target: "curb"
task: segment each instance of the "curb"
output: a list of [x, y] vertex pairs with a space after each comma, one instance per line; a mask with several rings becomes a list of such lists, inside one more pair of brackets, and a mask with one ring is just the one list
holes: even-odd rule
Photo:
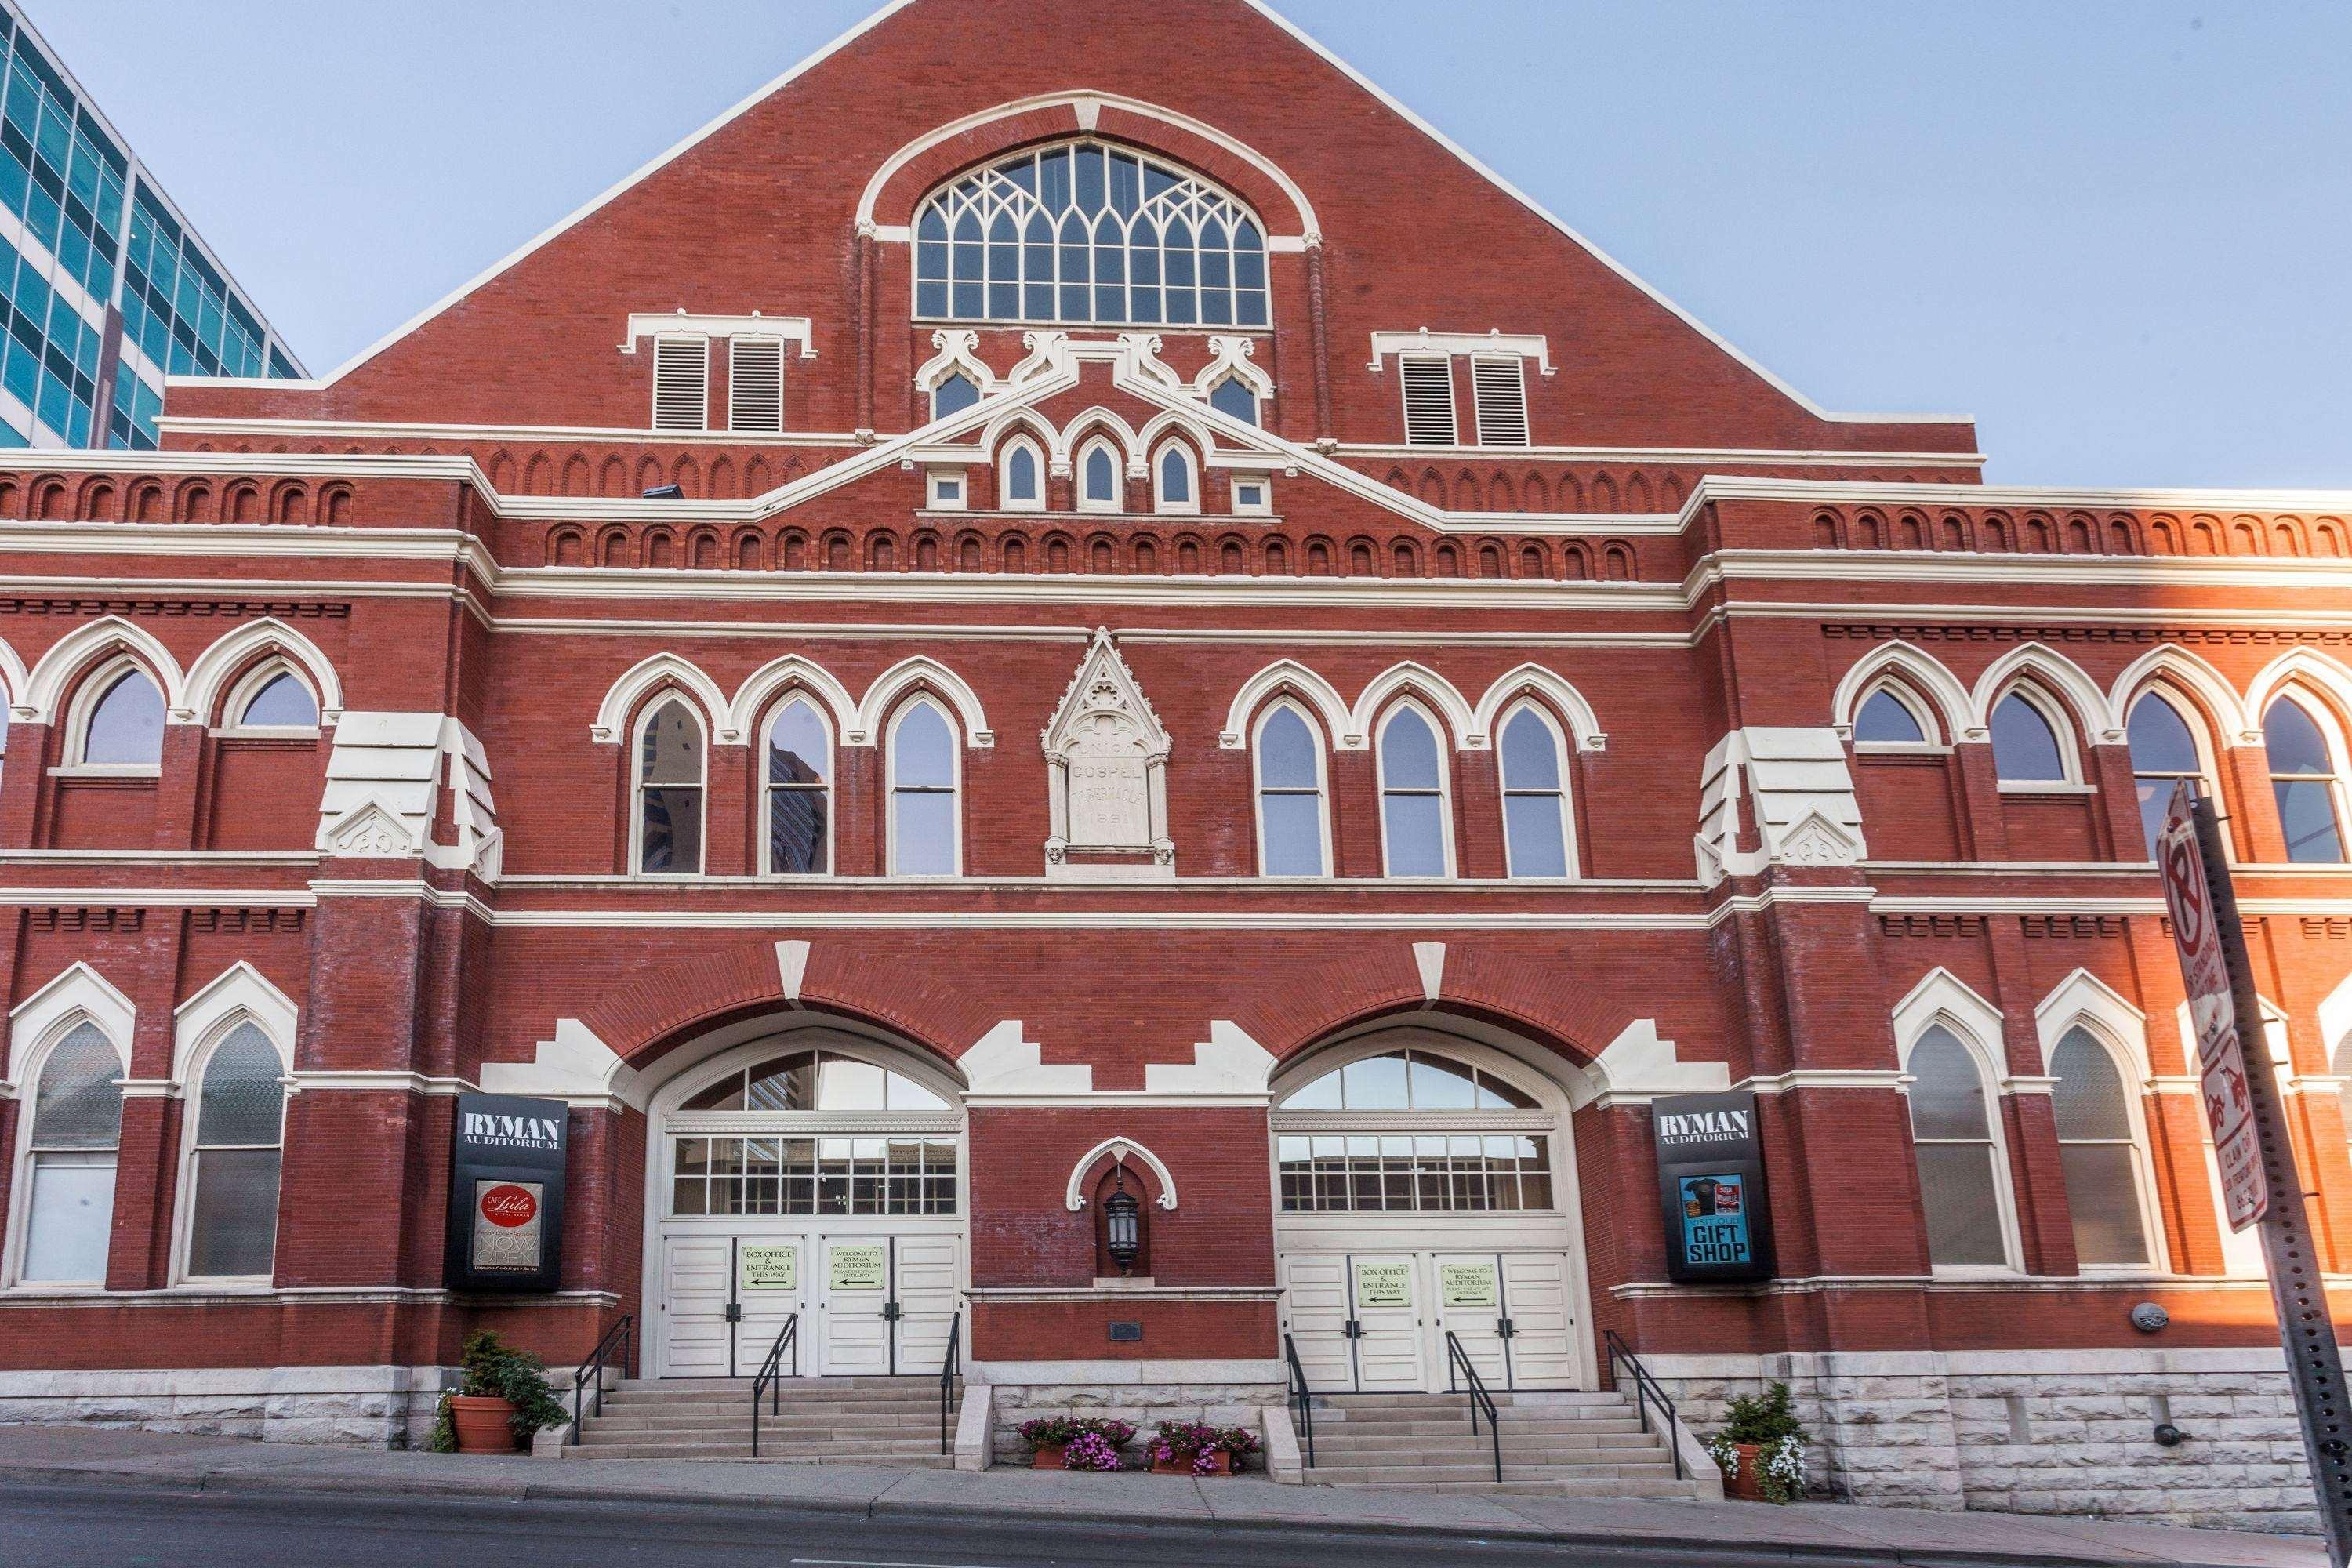
[[[529, 1501], [593, 1502], [749, 1512], [781, 1510], [904, 1520], [932, 1519], [998, 1522], [1029, 1514], [1066, 1523], [1130, 1528], [1152, 1522], [1152, 1516], [1137, 1512], [1055, 1506], [1048, 1510], [937, 1502], [892, 1505], [884, 1494], [867, 1498], [797, 1497], [765, 1500], [702, 1495], [623, 1484], [590, 1485], [513, 1478], [382, 1478], [314, 1474], [264, 1467], [203, 1469], [191, 1474], [68, 1464], [35, 1466], [0, 1463], [0, 1484], [78, 1484], [236, 1495], [320, 1495], [439, 1498], [490, 1503]], [[1182, 1525], [1221, 1532], [1276, 1533], [1303, 1530], [1424, 1540], [1494, 1540], [1622, 1551], [1671, 1551], [1669, 1540], [1654, 1534], [1545, 1525], [1529, 1521], [1464, 1526], [1329, 1518], [1208, 1516]], [[1865, 1542], [1731, 1542], [1723, 1545], [1748, 1557], [1912, 1564], [2016, 1565], [2020, 1568], [2115, 1568], [2119, 1559], [2087, 1549], [2039, 1552], [1960, 1547], [1905, 1547]], [[2145, 1568], [2244, 1568], [2244, 1564], [2215, 1559], [2149, 1556], [2138, 1560]]]

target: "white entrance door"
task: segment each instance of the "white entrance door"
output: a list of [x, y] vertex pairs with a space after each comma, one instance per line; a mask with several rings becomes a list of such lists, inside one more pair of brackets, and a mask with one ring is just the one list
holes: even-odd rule
[[1453, 1385], [1458, 1378], [1444, 1335], [1451, 1333], [1483, 1382], [1492, 1390], [1511, 1386], [1511, 1367], [1506, 1349], [1503, 1264], [1496, 1253], [1436, 1253], [1432, 1258], [1440, 1354], [1447, 1384]]
[[826, 1376], [886, 1375], [892, 1372], [892, 1237], [871, 1235], [844, 1235], [824, 1237], [825, 1272], [822, 1281], [819, 1373]]
[[682, 1377], [724, 1377], [731, 1375], [729, 1275], [731, 1237], [707, 1234], [665, 1237], [662, 1242], [662, 1328], [663, 1370], [667, 1375]]
[[[804, 1309], [809, 1262], [806, 1238], [799, 1235], [751, 1234], [735, 1237], [736, 1298], [739, 1314], [733, 1375], [751, 1377], [759, 1375], [789, 1319]], [[785, 1348], [777, 1370], [789, 1377], [803, 1368], [807, 1352], [803, 1344]]]
[[1345, 1254], [1291, 1254], [1282, 1257], [1283, 1316], [1310, 1389], [1351, 1389], [1354, 1385], [1353, 1343], [1348, 1332], [1351, 1317]]
[[1502, 1256], [1503, 1299], [1513, 1331], [1508, 1344], [1511, 1386], [1525, 1388], [1570, 1388], [1581, 1386], [1581, 1370], [1570, 1289], [1568, 1260], [1563, 1255], [1546, 1253], [1507, 1253]]
[[1351, 1254], [1348, 1258], [1355, 1344], [1355, 1386], [1359, 1392], [1420, 1391], [1428, 1387], [1424, 1341], [1426, 1325], [1419, 1259], [1412, 1253]]
[[895, 1296], [898, 1311], [895, 1366], [899, 1374], [933, 1374], [944, 1365], [949, 1332], [958, 1306], [959, 1249], [955, 1237], [909, 1235], [896, 1239]]

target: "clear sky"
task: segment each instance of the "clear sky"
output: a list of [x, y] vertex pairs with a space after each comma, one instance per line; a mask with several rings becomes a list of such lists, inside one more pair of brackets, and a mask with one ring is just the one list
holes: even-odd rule
[[[2352, 4], [2245, 0], [1967, 0], [1966, 4], [1700, 3], [1696, 0], [1285, 0], [1284, 13], [1730, 341], [1828, 408], [1973, 413], [1995, 482], [2352, 488]], [[29, 14], [314, 372], [329, 371], [866, 15], [862, 0], [27, 0]]]

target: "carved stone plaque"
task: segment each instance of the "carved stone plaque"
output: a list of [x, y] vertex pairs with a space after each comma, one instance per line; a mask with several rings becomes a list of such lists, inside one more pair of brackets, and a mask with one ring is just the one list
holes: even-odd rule
[[1131, 848], [1150, 842], [1150, 800], [1145, 743], [1137, 723], [1111, 711], [1095, 711], [1074, 737], [1067, 753], [1069, 803], [1068, 842], [1074, 847]]

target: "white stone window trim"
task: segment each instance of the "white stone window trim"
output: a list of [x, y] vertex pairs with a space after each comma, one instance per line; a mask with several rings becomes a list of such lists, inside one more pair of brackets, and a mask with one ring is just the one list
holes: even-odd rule
[[[1196, 515], [1202, 511], [1201, 466], [1191, 444], [1178, 437], [1162, 441], [1151, 453], [1150, 472], [1155, 511], [1162, 514]], [[1171, 457], [1182, 464], [1187, 499], [1171, 500], [1166, 483], [1166, 466]]]
[[[963, 752], [970, 741], [954, 703], [924, 687], [910, 688], [893, 707], [884, 728], [883, 789], [885, 799], [886, 875], [895, 878], [939, 879], [963, 877], [965, 848]], [[952, 869], [946, 873], [902, 871], [898, 865], [899, 838], [898, 819], [897, 736], [910, 714], [929, 706], [946, 725], [950, 737], [950, 781], [948, 791], [952, 837], [950, 859]], [[937, 786], [911, 786], [910, 793], [937, 793]]]
[[2123, 1084], [2132, 1139], [2132, 1166], [2148, 1259], [2134, 1265], [2076, 1265], [2085, 1276], [2169, 1275], [2171, 1269], [2144, 1100], [2154, 1081], [2147, 1051], [2145, 1013], [2084, 968], [2079, 967], [2058, 984], [2036, 1008], [2035, 1022], [2044, 1074], [2052, 1074], [2058, 1045], [2074, 1029], [2080, 1028], [2109, 1053]]
[[1947, 969], [1937, 967], [1922, 979], [1893, 1010], [1906, 1108], [1906, 1136], [1910, 1136], [1909, 1105], [1910, 1063], [1914, 1051], [1932, 1028], [1940, 1026], [1959, 1043], [1976, 1069], [1979, 1091], [1983, 1098], [1990, 1150], [1994, 1199], [2006, 1262], [1999, 1265], [1929, 1264], [1935, 1278], [2011, 1279], [2023, 1274], [2020, 1218], [2014, 1192], [2002, 1100], [2011, 1092], [2046, 1090], [2047, 1079], [2019, 1081], [2006, 1068], [2000, 1011]]
[[130, 674], [134, 673], [152, 683], [165, 709], [164, 732], [170, 729], [169, 689], [156, 670], [127, 650], [120, 650], [92, 665], [79, 685], [68, 707], [64, 763], [50, 770], [53, 776], [155, 779], [162, 775], [161, 757], [155, 763], [95, 763], [84, 761], [89, 728], [99, 704]]
[[[1329, 732], [1310, 707], [1286, 693], [1265, 704], [1251, 722], [1249, 748], [1252, 770], [1252, 810], [1257, 875], [1264, 879], [1286, 882], [1330, 880], [1334, 875], [1330, 784], [1328, 754], [1331, 742]], [[1311, 874], [1267, 872], [1265, 803], [1267, 788], [1263, 776], [1263, 735], [1274, 714], [1286, 710], [1296, 713], [1307, 728], [1316, 767], [1316, 800], [1320, 848], [1320, 870]], [[1286, 793], [1297, 793], [1289, 786], [1282, 786]]]
[[[222, 724], [210, 731], [214, 736], [299, 739], [320, 737], [328, 710], [309, 671], [290, 656], [280, 653], [263, 660], [236, 679], [221, 704]], [[308, 690], [314, 705], [320, 712], [322, 723], [310, 725], [266, 725], [244, 723], [241, 716], [248, 704], [280, 676], [291, 678]]]
[[[1504, 803], [1503, 837], [1506, 865], [1506, 879], [1543, 883], [1568, 882], [1579, 879], [1581, 873], [1577, 842], [1572, 764], [1576, 751], [1564, 724], [1547, 704], [1524, 692], [1504, 707], [1493, 725], [1492, 747], [1496, 761], [1498, 796]], [[1545, 792], [1512, 789], [1504, 762], [1503, 735], [1520, 711], [1533, 712], [1552, 740], [1560, 784], [1557, 795], [1564, 848], [1564, 876], [1556, 878], [1515, 870], [1507, 803], [1515, 795], [1537, 795]]]
[[928, 469], [926, 475], [926, 509], [936, 511], [961, 511], [969, 510], [969, 478], [966, 470], [960, 468], [934, 467]]
[[[2281, 782], [2313, 782], [2317, 775], [2282, 773], [2268, 757], [2267, 723], [2269, 714], [2281, 702], [2292, 702], [2302, 710], [2318, 731], [2334, 773], [2326, 781], [2335, 809], [2338, 837], [2348, 862], [2352, 862], [2352, 751], [2347, 751], [2344, 730], [2333, 705], [2304, 683], [2291, 680], [2273, 692], [2254, 720], [2264, 733], [2264, 776], [2273, 785], [2274, 801], [2276, 784]], [[2305, 869], [2331, 862], [2283, 862]]]
[[738, 336], [779, 338], [797, 346], [799, 359], [813, 360], [819, 356], [814, 344], [812, 319], [806, 317], [768, 316], [756, 310], [747, 314], [693, 314], [681, 308], [672, 312], [633, 312], [627, 317], [624, 339], [616, 347], [621, 353], [635, 354], [639, 342], [650, 337], [677, 336], [730, 339]]
[[1969, 691], [1939, 659], [1912, 645], [1899, 640], [1879, 646], [1857, 660], [1842, 677], [1832, 697], [1832, 728], [1841, 739], [1852, 740], [1854, 723], [1864, 703], [1881, 688], [1894, 683], [1903, 688], [1897, 696], [1907, 700], [1916, 717], [1923, 706], [1934, 722], [1922, 722], [1922, 732], [1948, 749], [1958, 742], [1982, 742], [1990, 738], [1981, 721], [1974, 717], [1974, 702]]
[[1389, 358], [1410, 353], [1453, 357], [1477, 355], [1494, 357], [1508, 355], [1534, 361], [1542, 375], [1549, 378], [1558, 373], [1549, 357], [1547, 334], [1505, 334], [1496, 328], [1484, 334], [1433, 332], [1425, 327], [1412, 331], [1375, 331], [1370, 334], [1371, 357], [1367, 368], [1376, 374], [1382, 372]]
[[[1108, 436], [1097, 435], [1086, 439], [1077, 449], [1073, 464], [1076, 510], [1090, 513], [1117, 513], [1126, 510], [1124, 489], [1129, 464], [1126, 453]], [[1088, 466], [1094, 453], [1105, 452], [1110, 464], [1111, 495], [1097, 499], [1088, 494]]]
[[691, 871], [647, 871], [642, 865], [645, 844], [645, 798], [648, 785], [645, 776], [644, 741], [654, 718], [674, 700], [686, 709], [696, 723], [701, 739], [698, 784], [698, 839], [705, 868], [709, 860], [708, 822], [713, 722], [710, 713], [686, 690], [663, 688], [646, 695], [631, 725], [624, 757], [629, 770], [630, 810], [629, 875], [656, 883], [696, 879], [703, 875], [703, 867]]
[[[1231, 510], [1236, 516], [1271, 516], [1274, 512], [1271, 475], [1255, 472], [1235, 472], [1231, 477]], [[1245, 489], [1254, 488], [1256, 493], [1255, 500], [1245, 499]]]
[[[2137, 788], [2142, 776], [2171, 778], [2180, 776], [2168, 773], [2140, 774], [2137, 762], [2130, 757], [2128, 741], [2129, 719], [2141, 701], [2153, 698], [2169, 707], [2186, 729], [2197, 754], [2198, 769], [2194, 778], [2202, 797], [2219, 805], [2223, 799], [2220, 787], [2221, 771], [2212, 726], [2206, 709], [2189, 690], [2157, 674], [2129, 690], [2117, 711], [2126, 730], [2126, 760], [2134, 779], [2133, 812], [2137, 818]], [[2225, 828], [2221, 837], [2231, 859], [2235, 860], [2234, 836]]]
[[[1458, 743], [1446, 723], [1415, 693], [1392, 700], [1378, 719], [1373, 747], [1383, 878], [1414, 882], [1453, 879], [1457, 875], [1452, 758]], [[1443, 869], [1436, 875], [1400, 873], [1391, 865], [1386, 807], [1392, 788], [1388, 778], [1384, 744], [1390, 727], [1407, 711], [1416, 715], [1429, 729], [1437, 758], [1437, 792]], [[1393, 793], [1407, 795], [1425, 795], [1429, 792], [1417, 787], [1393, 786]]]
[[1987, 733], [1990, 737], [1991, 714], [2013, 696], [2032, 708], [2050, 729], [2060, 756], [2063, 776], [2056, 780], [2017, 780], [1996, 778], [1997, 791], [2007, 795], [2079, 795], [2095, 793], [2095, 787], [2086, 777], [2083, 747], [2072, 716], [2063, 702], [2039, 680], [2021, 677], [2006, 683], [1985, 707]]
[[[930, 341], [937, 353], [914, 373], [913, 387], [929, 400], [950, 379], [961, 373], [974, 384], [982, 401], [1007, 384], [979, 354], [979, 332], [967, 329], [941, 329], [931, 333]], [[940, 417], [934, 407], [932, 418]]]
[[[763, 876], [792, 882], [829, 880], [837, 873], [836, 838], [838, 825], [836, 814], [839, 740], [829, 699], [814, 689], [793, 683], [783, 688], [772, 698], [767, 715], [760, 727], [761, 743], [753, 749], [758, 778], [759, 812], [754, 827], [760, 837], [759, 858]], [[825, 869], [819, 872], [784, 872], [772, 867], [772, 796], [778, 792], [823, 795], [825, 816], [824, 855]], [[810, 710], [824, 736], [827, 755], [821, 790], [778, 785], [770, 778], [768, 762], [775, 725], [796, 700]]]
[[[242, 1024], [251, 1023], [277, 1051], [284, 1068], [288, 1102], [298, 1090], [292, 1055], [299, 1013], [295, 1004], [249, 963], [242, 960], [179, 1005], [174, 1014], [173, 1091], [183, 1101], [171, 1246], [170, 1282], [175, 1288], [268, 1290], [274, 1276], [200, 1276], [190, 1271], [194, 1230], [196, 1171], [204, 1075], [219, 1048]], [[280, 1203], [282, 1196], [285, 1105], [281, 1105], [278, 1148], [281, 1152]]]
[[[321, 728], [335, 726], [345, 703], [337, 670], [322, 650], [294, 626], [274, 617], [246, 624], [218, 638], [192, 662], [184, 677], [177, 709], [166, 714], [172, 722], [220, 722], [219, 733], [245, 729], [232, 717], [259, 687], [247, 682], [254, 672], [245, 668], [247, 659], [264, 653], [307, 685], [320, 711]], [[224, 683], [235, 680], [235, 689], [228, 702], [215, 701]]]
[[1864, 741], [1852, 738], [1853, 721], [1843, 725], [1857, 755], [1949, 755], [1953, 748], [1940, 738], [1946, 733], [1928, 704], [1907, 682], [1891, 676], [1883, 676], [1860, 694], [1852, 710], [1852, 719], [1856, 721], [1868, 704], [1883, 693], [1900, 705], [1919, 728], [1924, 740], [1916, 742]]
[[[94, 1295], [105, 1292], [104, 1280], [24, 1282], [22, 1272], [31, 1218], [33, 1151], [39, 1078], [54, 1050], [85, 1022], [97, 1029], [118, 1054], [126, 1089], [131, 1081], [130, 1043], [134, 1038], [136, 1010], [131, 1000], [86, 963], [77, 962], [36, 992], [11, 1012], [5, 1080], [22, 1100], [12, 1153], [5, 1256], [0, 1256], [0, 1291], [44, 1295]], [[120, 1170], [120, 1137], [115, 1152]]]
[[[1045, 448], [1033, 437], [1024, 433], [1012, 436], [999, 448], [996, 460], [997, 497], [998, 510], [1009, 511], [1034, 512], [1045, 510], [1049, 481], [1048, 462]], [[1032, 498], [1019, 499], [1012, 494], [1011, 471], [1014, 454], [1025, 450], [1034, 462], [1035, 493]]]

